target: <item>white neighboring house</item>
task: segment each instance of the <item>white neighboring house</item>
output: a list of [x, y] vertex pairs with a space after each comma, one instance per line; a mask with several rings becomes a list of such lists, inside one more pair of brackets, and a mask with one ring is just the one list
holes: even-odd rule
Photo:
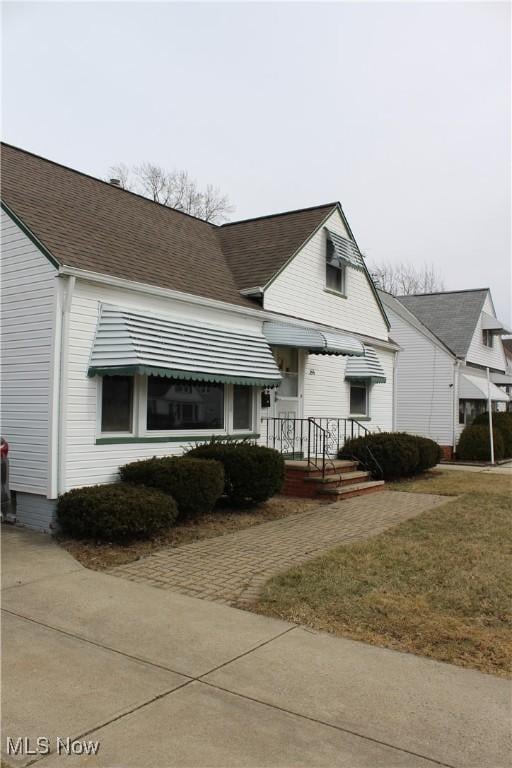
[[[501, 336], [509, 332], [497, 318], [489, 289], [469, 290], [394, 297], [384, 291], [379, 292], [391, 324], [391, 334], [401, 348], [397, 360], [395, 386], [396, 407], [395, 418], [396, 429], [428, 437], [442, 445], [444, 458], [451, 458], [456, 452], [457, 443], [464, 426], [471, 424], [474, 418], [488, 409], [488, 389], [490, 390], [493, 408], [504, 410], [510, 400], [506, 390], [512, 383], [512, 374], [508, 371], [504, 346]], [[487, 368], [492, 382], [488, 388]]]
[[390, 340], [388, 319], [339, 203], [216, 226], [17, 148], [2, 145], [2, 434], [10, 444], [10, 485], [16, 496], [17, 522], [43, 530], [52, 529], [57, 495], [75, 487], [115, 481], [121, 464], [141, 458], [183, 453], [190, 445], [214, 435], [255, 438], [292, 456], [306, 455], [308, 416], [328, 437], [331, 454], [354, 430], [390, 430], [393, 426], [393, 370], [397, 345]]

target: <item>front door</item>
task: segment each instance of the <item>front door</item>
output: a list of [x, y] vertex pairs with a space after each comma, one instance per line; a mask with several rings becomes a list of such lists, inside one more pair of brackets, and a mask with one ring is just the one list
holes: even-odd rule
[[290, 347], [276, 347], [273, 351], [283, 379], [275, 394], [274, 415], [276, 417], [275, 428], [281, 452], [288, 457], [303, 458], [305, 441], [307, 437], [307, 426], [302, 421], [301, 362], [300, 353], [298, 349]]

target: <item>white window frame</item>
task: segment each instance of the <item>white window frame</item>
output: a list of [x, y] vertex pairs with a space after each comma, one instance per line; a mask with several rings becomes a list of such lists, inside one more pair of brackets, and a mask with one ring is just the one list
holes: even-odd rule
[[255, 419], [257, 407], [256, 394], [262, 391], [258, 388], [254, 387], [248, 387], [252, 390], [251, 409], [251, 419], [250, 426], [245, 428], [237, 429], [234, 428], [234, 384], [226, 385], [226, 387], [229, 387], [229, 434], [235, 435], [246, 434], [255, 432]]
[[[356, 419], [370, 419], [370, 398], [371, 382], [363, 379], [355, 379], [348, 382], [349, 386], [348, 399], [350, 418]], [[351, 406], [351, 390], [352, 386], [364, 387], [366, 392], [366, 413], [352, 413]]]
[[482, 329], [482, 336], [483, 344], [486, 348], [491, 349], [494, 347], [494, 335], [491, 330], [486, 329]]
[[102, 397], [104, 376], [97, 376], [97, 385], [96, 394], [97, 410], [96, 431], [98, 436], [102, 438], [131, 437], [136, 436], [139, 419], [139, 402], [140, 402], [138, 390], [140, 377], [132, 375], [133, 382], [132, 391], [132, 410], [131, 431], [102, 431], [102, 414], [103, 406]]
[[148, 376], [144, 375], [133, 375], [132, 423], [131, 431], [101, 432], [102, 414], [102, 398], [103, 376], [97, 377], [96, 392], [97, 403], [96, 424], [96, 434], [98, 438], [126, 438], [135, 437], [146, 438], [150, 437], [161, 438], [169, 437], [182, 438], [184, 442], [192, 436], [208, 438], [213, 435], [221, 437], [232, 435], [254, 434], [256, 430], [255, 426], [259, 417], [258, 398], [261, 388], [251, 386], [252, 394], [252, 414], [250, 427], [235, 430], [233, 425], [234, 407], [234, 384], [224, 384], [224, 427], [215, 429], [165, 430], [147, 430], [147, 412]]
[[[324, 280], [324, 290], [327, 292], [342, 298], [346, 298], [347, 294], [347, 270], [346, 265], [337, 267], [328, 263], [327, 260], [327, 253], [328, 243], [333, 243], [327, 236], [325, 244]], [[340, 274], [340, 282], [341, 286], [340, 289], [333, 288], [327, 284], [327, 275], [328, 267], [335, 269], [337, 269]]]

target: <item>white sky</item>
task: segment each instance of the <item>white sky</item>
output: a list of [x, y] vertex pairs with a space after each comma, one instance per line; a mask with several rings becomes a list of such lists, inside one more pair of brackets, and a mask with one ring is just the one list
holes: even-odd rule
[[432, 262], [443, 276], [447, 289], [491, 286], [498, 315], [510, 323], [511, 266], [510, 185], [510, 3], [470, 3], [26, 3], [3, 3], [3, 138], [9, 142], [97, 176], [105, 176], [111, 163], [151, 160], [168, 167], [186, 168], [202, 183], [213, 182], [229, 195], [236, 207], [234, 219], [340, 200], [358, 241], [370, 261]]

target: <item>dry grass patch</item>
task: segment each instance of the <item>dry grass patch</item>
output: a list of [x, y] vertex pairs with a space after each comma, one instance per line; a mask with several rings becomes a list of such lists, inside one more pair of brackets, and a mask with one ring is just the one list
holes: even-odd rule
[[394, 490], [455, 494], [465, 492], [461, 496], [371, 539], [338, 548], [309, 563], [278, 576], [268, 583], [256, 608], [261, 612], [373, 644], [415, 653], [502, 676], [508, 676], [512, 668], [512, 573], [510, 567], [512, 543], [510, 479], [501, 477], [450, 471], [431, 473], [429, 477], [390, 485]]
[[93, 541], [81, 541], [60, 536], [57, 541], [84, 566], [93, 570], [103, 570], [137, 560], [141, 557], [149, 555], [162, 548], [176, 547], [203, 539], [224, 535], [265, 522], [304, 512], [319, 506], [322, 502], [316, 500], [276, 496], [259, 505], [242, 510], [225, 507], [219, 507], [209, 514], [177, 525], [163, 535], [153, 539], [125, 544], [105, 543]]

